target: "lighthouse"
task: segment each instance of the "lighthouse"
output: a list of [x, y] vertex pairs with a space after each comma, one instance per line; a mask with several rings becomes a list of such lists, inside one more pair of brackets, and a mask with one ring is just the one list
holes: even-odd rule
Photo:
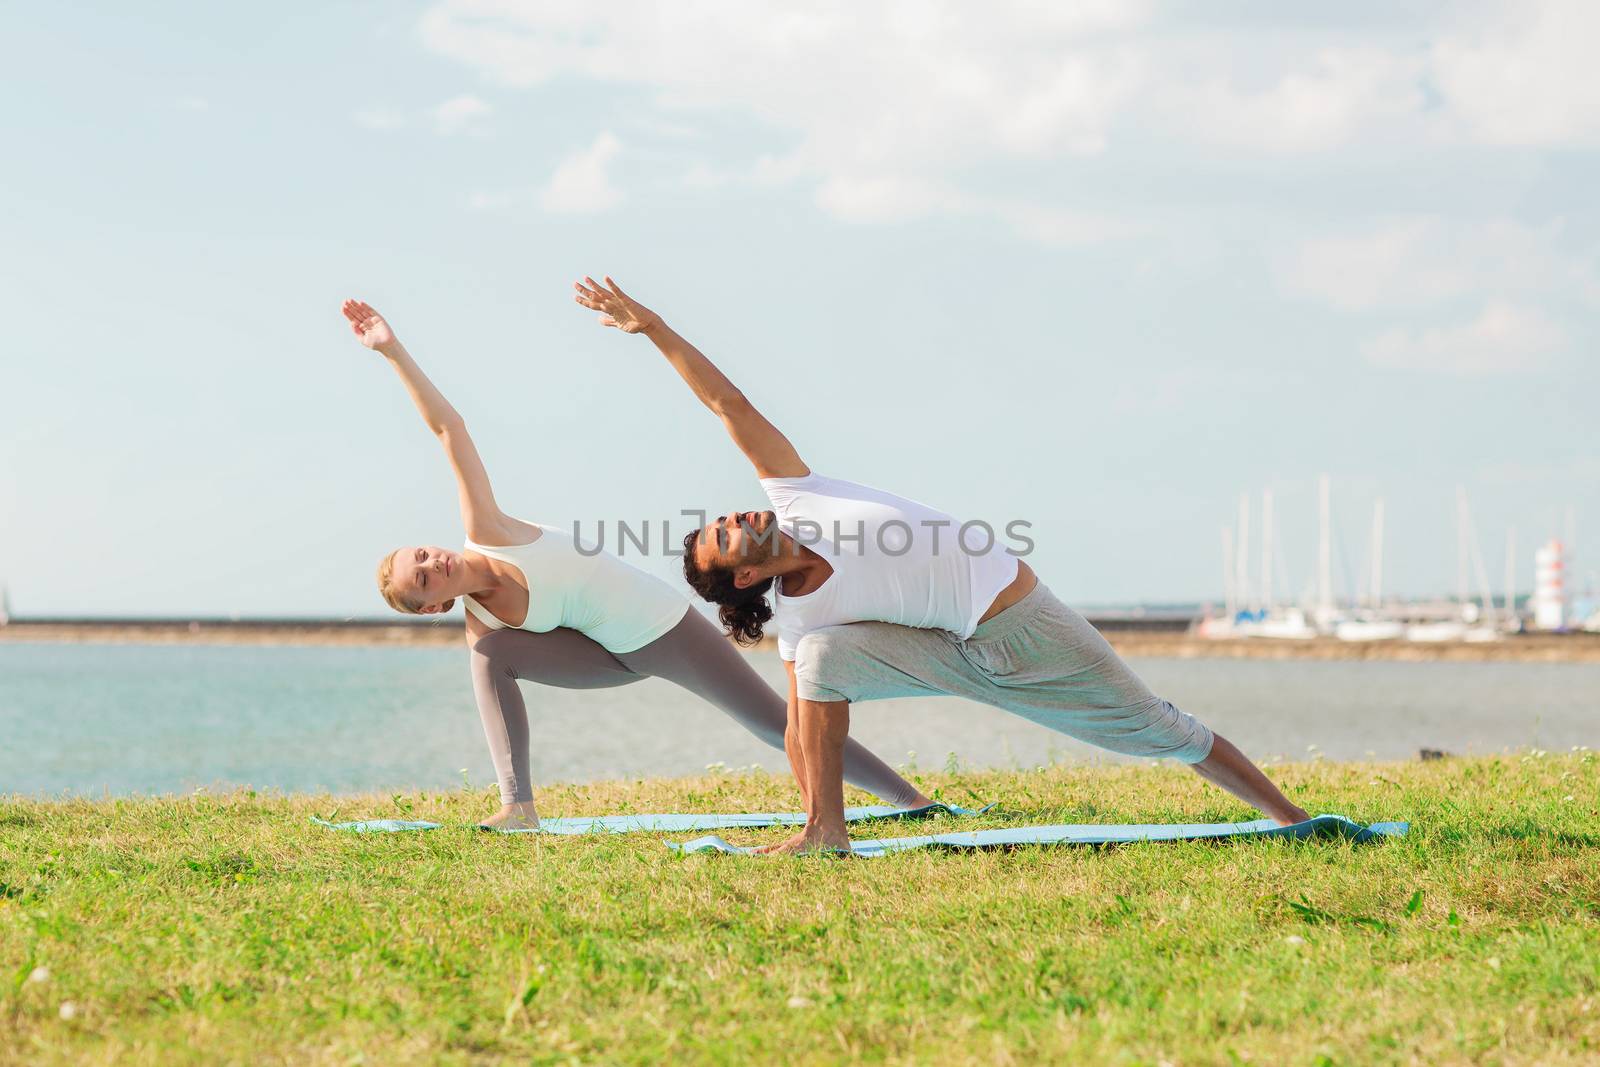
[[1534, 628], [1541, 630], [1554, 631], [1565, 629], [1566, 620], [1565, 564], [1563, 543], [1557, 540], [1552, 540], [1535, 550], [1535, 584], [1532, 608]]

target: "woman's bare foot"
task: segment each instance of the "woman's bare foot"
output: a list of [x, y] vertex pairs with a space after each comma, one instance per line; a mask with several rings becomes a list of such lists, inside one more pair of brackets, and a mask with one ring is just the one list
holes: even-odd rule
[[539, 820], [533, 801], [505, 804], [495, 815], [481, 821], [478, 825], [488, 828], [501, 830], [520, 829], [538, 829]]
[[1304, 809], [1292, 804], [1288, 808], [1268, 813], [1281, 826], [1293, 825], [1311, 820], [1312, 816]]

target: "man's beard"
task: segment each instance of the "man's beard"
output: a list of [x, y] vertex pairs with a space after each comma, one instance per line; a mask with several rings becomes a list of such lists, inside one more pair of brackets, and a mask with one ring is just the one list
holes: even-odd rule
[[[761, 513], [757, 518], [756, 526], [745, 525], [743, 530], [746, 548], [744, 565], [759, 565], [777, 558], [782, 551], [783, 541], [780, 525], [771, 513]], [[765, 530], [758, 528], [764, 521]]]

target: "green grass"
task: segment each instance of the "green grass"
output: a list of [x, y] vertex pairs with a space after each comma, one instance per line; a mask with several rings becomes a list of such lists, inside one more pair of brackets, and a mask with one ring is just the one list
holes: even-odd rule
[[[0, 1060], [33, 1063], [727, 1062], [1372, 1064], [1377, 1063], [1594, 1063], [1600, 1056], [1600, 774], [1585, 751], [1402, 765], [1298, 764], [1271, 771], [1310, 810], [1413, 821], [1409, 837], [1374, 845], [1267, 841], [963, 854], [913, 853], [868, 861], [675, 856], [653, 835], [552, 839], [497, 837], [461, 830], [359, 837], [306, 825], [336, 801], [242, 793], [145, 800], [0, 803]], [[1165, 766], [923, 776], [947, 801], [997, 800], [1012, 816], [979, 821], [1227, 821], [1251, 814], [1180, 768]], [[769, 810], [793, 805], [793, 791], [778, 777], [730, 776], [547, 789], [539, 797], [548, 815], [661, 810]], [[465, 824], [493, 809], [483, 790], [337, 801], [341, 817], [410, 817]], [[775, 840], [776, 831], [726, 834], [737, 841]], [[922, 829], [882, 824], [868, 835], [911, 834]]]

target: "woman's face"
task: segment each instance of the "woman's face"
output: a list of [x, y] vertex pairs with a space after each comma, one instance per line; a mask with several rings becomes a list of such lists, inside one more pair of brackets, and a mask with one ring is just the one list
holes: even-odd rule
[[391, 579], [394, 588], [407, 602], [419, 605], [418, 612], [424, 614], [438, 613], [453, 599], [468, 592], [466, 568], [459, 554], [437, 546], [414, 546], [397, 549], [393, 555]]

